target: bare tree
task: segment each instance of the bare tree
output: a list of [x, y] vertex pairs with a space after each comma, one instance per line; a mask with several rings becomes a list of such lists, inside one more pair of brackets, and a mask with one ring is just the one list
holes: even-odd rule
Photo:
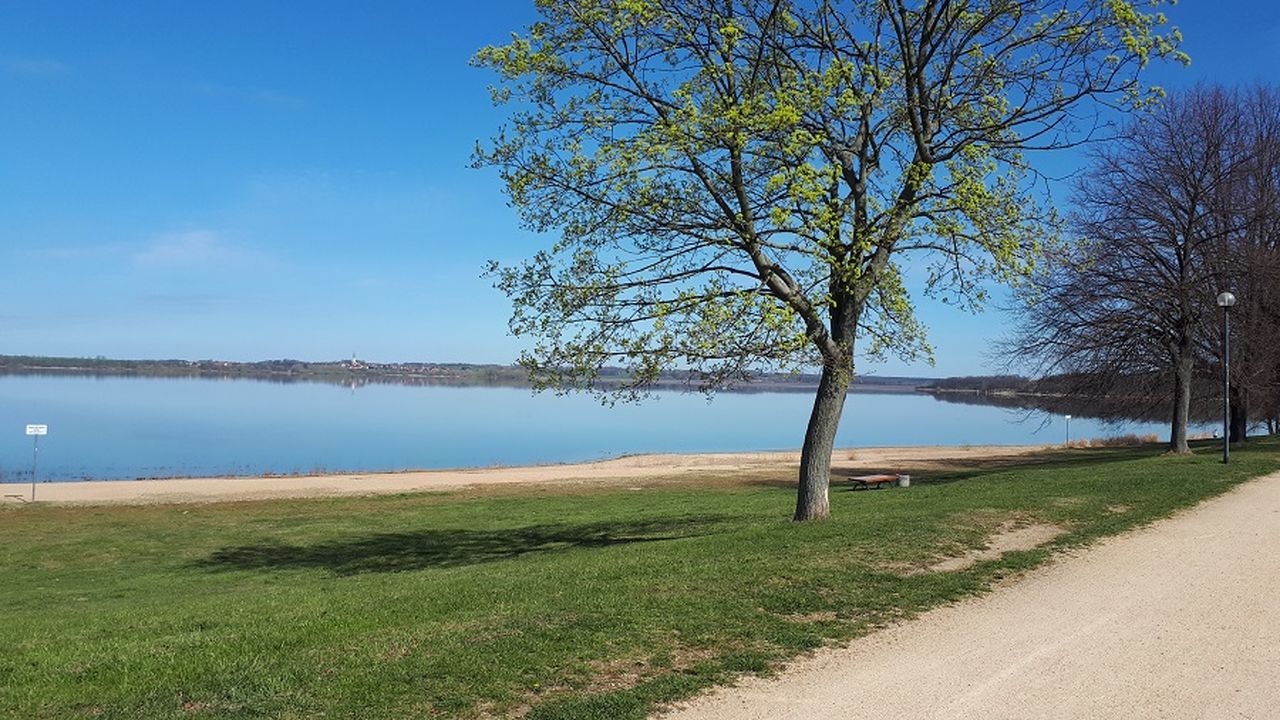
[[1231, 94], [1219, 88], [1200, 87], [1171, 96], [1153, 115], [1132, 121], [1118, 138], [1092, 152], [1091, 165], [1078, 181], [1072, 227], [1079, 241], [1051, 257], [1017, 306], [1018, 329], [1004, 345], [1014, 362], [1025, 363], [1041, 374], [1062, 374], [1073, 381], [1068, 393], [1077, 397], [1124, 398], [1133, 412], [1171, 403], [1169, 450], [1176, 453], [1188, 453], [1187, 434], [1195, 366], [1205, 347], [1213, 343], [1213, 303], [1222, 273], [1205, 259], [1238, 229], [1223, 221], [1223, 203], [1229, 201], [1233, 181], [1244, 160], [1238, 138], [1244, 127]]
[[[1219, 205], [1216, 221], [1223, 230], [1218, 250], [1208, 259], [1218, 274], [1217, 286], [1234, 291], [1239, 303], [1232, 309], [1233, 339], [1232, 343], [1230, 440], [1245, 440], [1251, 420], [1270, 420], [1273, 432], [1280, 403], [1280, 93], [1274, 87], [1259, 85], [1235, 92], [1232, 112], [1240, 118], [1240, 128], [1233, 141], [1242, 160]], [[1205, 358], [1216, 364], [1222, 360], [1221, 343], [1216, 342], [1205, 348]]]

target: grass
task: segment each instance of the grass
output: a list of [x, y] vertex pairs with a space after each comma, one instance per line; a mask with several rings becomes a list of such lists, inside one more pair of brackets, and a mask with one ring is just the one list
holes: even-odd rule
[[[656, 706], [745, 672], [767, 672], [788, 657], [990, 588], [995, 581], [1043, 562], [1055, 548], [1079, 545], [1171, 513], [1280, 466], [1280, 443], [1255, 440], [1224, 469], [1211, 446], [1190, 457], [1163, 456], [1154, 448], [1076, 449], [984, 467], [915, 471], [910, 489], [862, 492], [832, 489], [833, 519], [803, 526], [788, 522], [794, 494], [781, 477], [760, 476], [589, 490], [581, 488], [146, 507], [19, 507], [0, 511], [0, 718], [310, 718], [503, 717], [522, 714], [531, 719], [642, 718]], [[1015, 552], [958, 572], [905, 572], [982, 545], [991, 529], [1010, 518], [1071, 528], [1048, 548]]]

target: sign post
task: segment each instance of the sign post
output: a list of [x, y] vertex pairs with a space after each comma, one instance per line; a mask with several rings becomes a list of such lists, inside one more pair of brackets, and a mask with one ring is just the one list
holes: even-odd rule
[[48, 431], [48, 426], [44, 424], [28, 424], [26, 427], [26, 435], [33, 437], [33, 457], [32, 470], [31, 501], [34, 502], [36, 492], [38, 457], [38, 442], [40, 436], [47, 435]]

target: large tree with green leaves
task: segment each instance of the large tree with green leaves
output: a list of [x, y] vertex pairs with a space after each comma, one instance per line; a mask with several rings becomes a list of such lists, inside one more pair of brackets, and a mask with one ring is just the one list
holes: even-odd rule
[[903, 280], [908, 264], [926, 280], [928, 291], [967, 307], [979, 307], [989, 280], [1014, 282], [1028, 274], [1044, 242], [1056, 235], [1055, 217], [1035, 189], [1026, 153], [1081, 143], [1099, 126], [1099, 107], [1140, 108], [1159, 93], [1140, 84], [1137, 73], [1153, 58], [1180, 58], [1178, 31], [1167, 27], [1158, 0], [905, 1], [739, 0], [537, 0], [541, 19], [505, 45], [482, 48], [473, 61], [500, 74], [493, 97], [511, 108], [510, 123], [477, 150], [476, 165], [498, 168], [512, 202], [530, 228], [559, 233], [558, 242], [516, 266], [493, 266], [498, 285], [514, 300], [512, 331], [535, 341], [522, 358], [540, 387], [598, 389], [601, 369], [615, 364], [630, 370], [628, 382], [610, 391], [636, 398], [665, 368], [691, 368], [707, 391], [741, 380], [760, 368], [821, 367], [820, 383], [802, 448], [796, 520], [826, 517], [833, 441], [854, 371], [855, 347], [865, 356], [931, 357]]

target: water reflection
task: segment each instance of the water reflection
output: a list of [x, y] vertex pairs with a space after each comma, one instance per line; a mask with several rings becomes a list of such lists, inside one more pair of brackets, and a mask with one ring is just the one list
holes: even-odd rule
[[[1103, 399], [1087, 399], [1069, 395], [1044, 395], [985, 392], [948, 391], [929, 393], [938, 402], [1002, 408], [1008, 410], [1023, 411], [1034, 417], [1069, 415], [1119, 424], [1138, 423], [1168, 423], [1172, 414], [1171, 400], [1150, 397], [1138, 402], [1131, 398], [1111, 400]], [[1190, 417], [1193, 423], [1210, 423], [1221, 418], [1220, 398], [1208, 393], [1193, 396]]]

